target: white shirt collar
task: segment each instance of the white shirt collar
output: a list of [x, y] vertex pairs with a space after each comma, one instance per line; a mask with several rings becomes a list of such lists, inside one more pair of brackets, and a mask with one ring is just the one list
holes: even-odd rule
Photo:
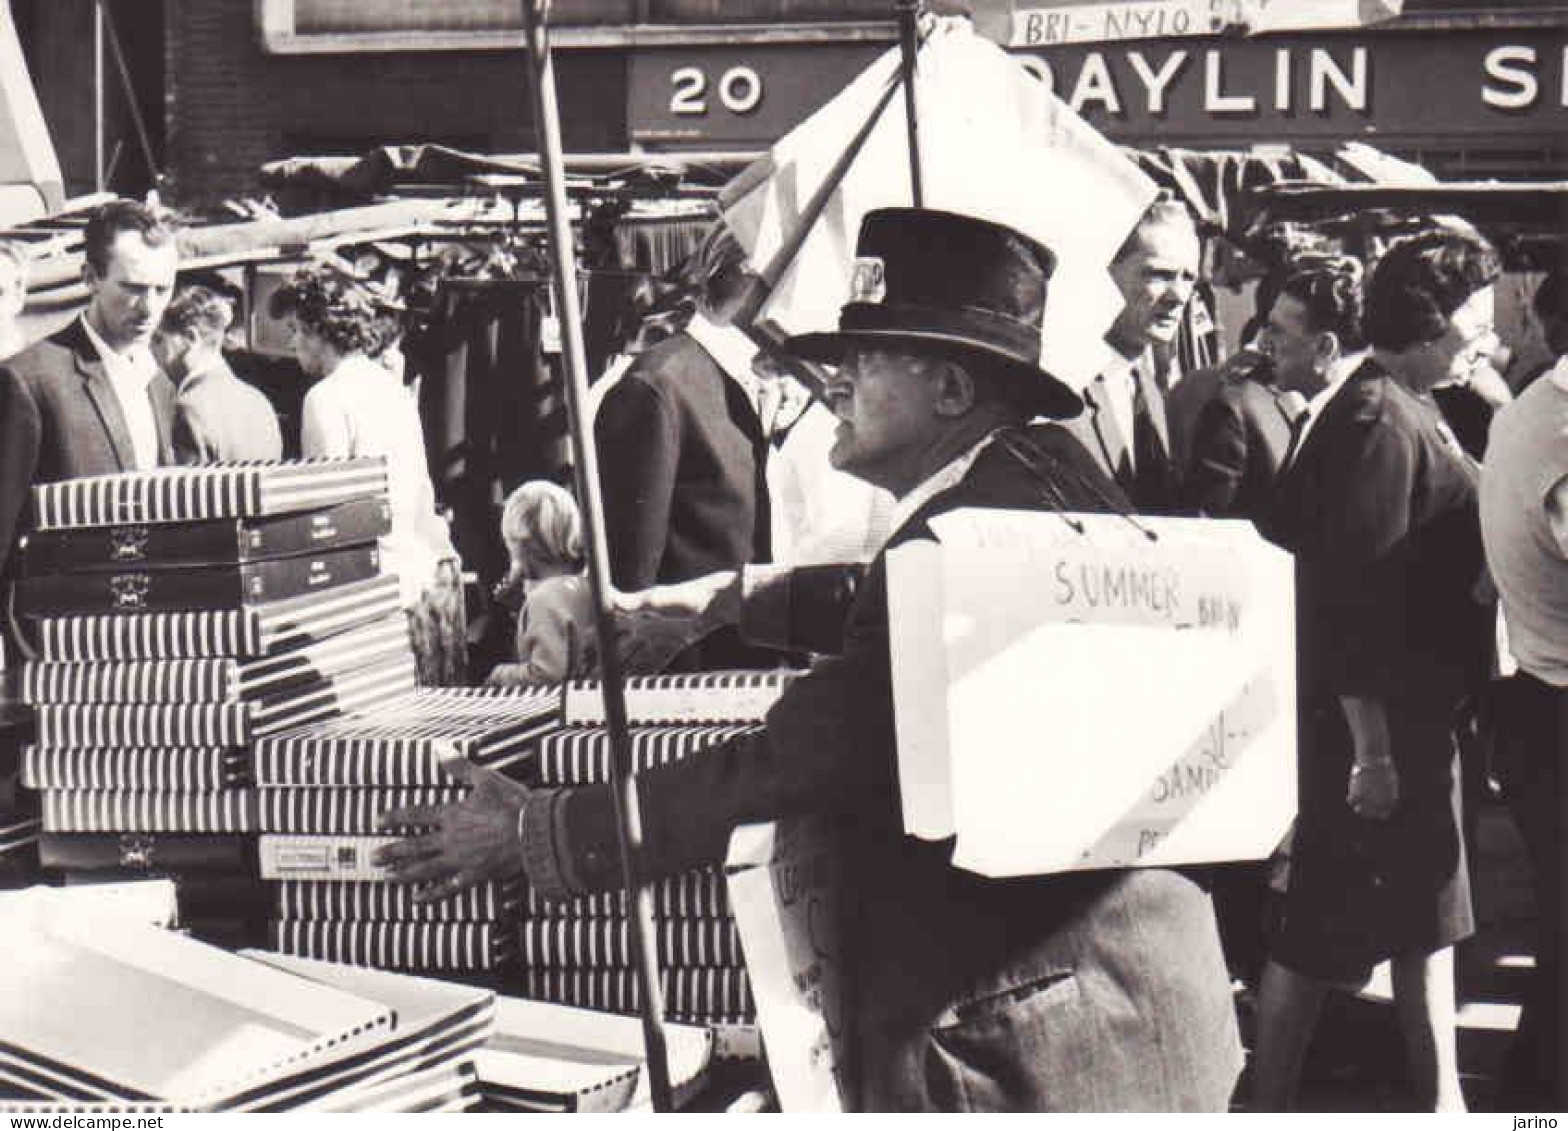
[[157, 371], [156, 362], [147, 346], [134, 346], [126, 352], [116, 351], [98, 334], [85, 314], [81, 318], [81, 324], [110, 377], [116, 381], [137, 381], [144, 390]]
[[946, 464], [895, 502], [887, 527], [889, 534], [896, 532], [922, 507], [934, 497], [956, 485], [964, 478], [977, 459], [991, 443], [997, 433], [993, 431], [980, 439], [975, 445]]
[[757, 380], [752, 371], [752, 361], [758, 351], [754, 342], [743, 332], [731, 325], [720, 325], [698, 310], [687, 327], [687, 332], [738, 385], [749, 395], [754, 407], [757, 403]]
[[119, 403], [122, 416], [132, 444], [132, 455], [137, 469], [146, 471], [159, 465], [161, 442], [158, 424], [149, 395], [149, 386], [160, 369], [146, 345], [133, 346], [129, 351], [119, 352], [111, 348], [94, 329], [84, 313], [81, 319], [82, 326], [102, 363], [105, 375]]

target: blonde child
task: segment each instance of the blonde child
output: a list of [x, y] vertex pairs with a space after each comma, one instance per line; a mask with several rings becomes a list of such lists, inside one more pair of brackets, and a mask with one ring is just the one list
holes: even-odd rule
[[594, 636], [592, 598], [584, 571], [585, 561], [579, 511], [571, 492], [544, 479], [524, 482], [505, 501], [500, 529], [511, 560], [510, 571], [500, 587], [502, 591], [520, 589], [526, 594], [518, 618], [515, 663], [501, 664], [490, 675], [491, 685], [529, 685], [558, 682], [589, 667]]

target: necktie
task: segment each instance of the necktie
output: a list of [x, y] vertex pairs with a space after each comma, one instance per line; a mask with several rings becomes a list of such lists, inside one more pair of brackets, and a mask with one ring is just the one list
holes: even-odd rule
[[1294, 418], [1291, 424], [1290, 439], [1284, 456], [1280, 464], [1279, 470], [1281, 474], [1292, 466], [1297, 456], [1311, 416], [1311, 409], [1303, 408]]
[[1169, 482], [1169, 459], [1159, 430], [1154, 421], [1142, 381], [1138, 373], [1134, 370], [1133, 417], [1133, 449], [1134, 463], [1131, 494], [1138, 510], [1153, 511], [1166, 505]]

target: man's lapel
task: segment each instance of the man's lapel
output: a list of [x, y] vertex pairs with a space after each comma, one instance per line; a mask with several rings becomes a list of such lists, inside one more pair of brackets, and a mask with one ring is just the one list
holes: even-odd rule
[[109, 381], [105, 368], [86, 332], [81, 331], [76, 350], [76, 363], [87, 396], [95, 407], [121, 471], [136, 467], [134, 445], [116, 393]]
[[1110, 474], [1114, 478], [1122, 464], [1128, 441], [1121, 431], [1114, 412], [1110, 409], [1104, 378], [1099, 376], [1085, 388], [1082, 395], [1091, 426]]
[[161, 466], [175, 463], [172, 440], [172, 425], [176, 412], [177, 392], [172, 382], [160, 369], [148, 384], [147, 394], [152, 403], [159, 448], [158, 461]]

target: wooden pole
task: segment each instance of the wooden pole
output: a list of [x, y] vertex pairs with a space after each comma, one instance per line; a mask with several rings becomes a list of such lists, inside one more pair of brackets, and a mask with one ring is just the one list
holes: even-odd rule
[[612, 790], [615, 802], [622, 881], [628, 897], [633, 954], [641, 997], [641, 1013], [651, 1100], [656, 1113], [673, 1110], [654, 931], [652, 889], [640, 880], [637, 864], [643, 837], [639, 800], [634, 777], [620, 662], [613, 628], [612, 585], [593, 432], [587, 413], [588, 379], [579, 303], [575, 250], [567, 204], [559, 116], [547, 28], [548, 0], [522, 0], [535, 125], [544, 177], [549, 238], [554, 268], [569, 419], [574, 449], [577, 492], [580, 500], [602, 666], [603, 694], [611, 746]]

